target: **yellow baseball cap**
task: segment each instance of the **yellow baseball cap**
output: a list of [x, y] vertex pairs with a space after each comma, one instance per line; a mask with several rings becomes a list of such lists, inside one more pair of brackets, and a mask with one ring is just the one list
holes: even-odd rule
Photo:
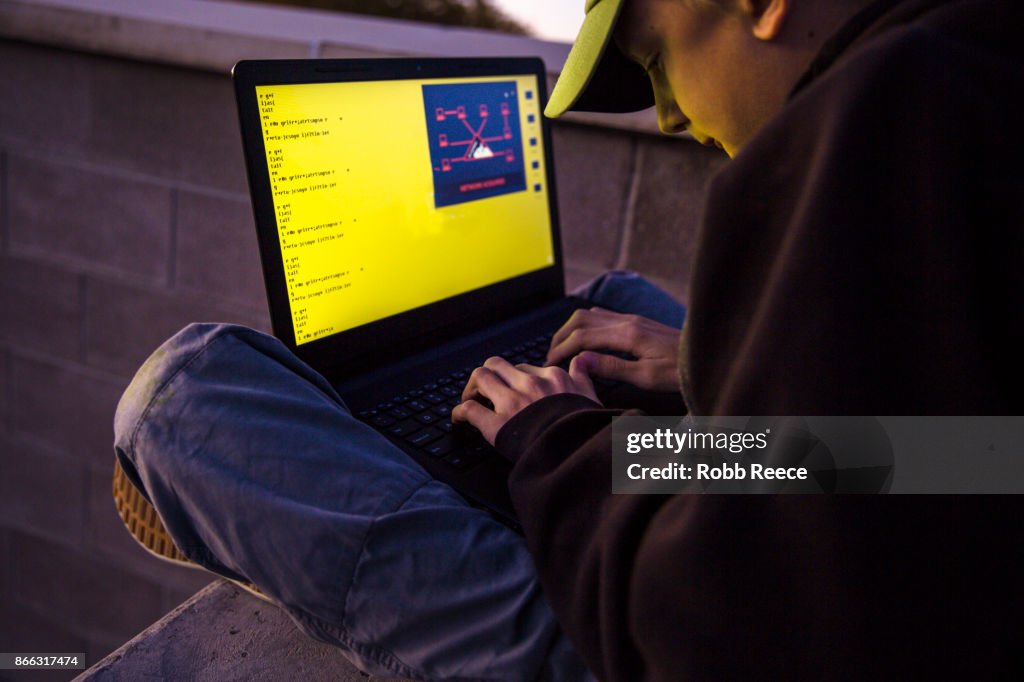
[[613, 30], [625, 0], [586, 0], [585, 19], [547, 104], [544, 115], [555, 118], [568, 111], [583, 111], [617, 113], [632, 112], [648, 108], [654, 104], [653, 92], [647, 75], [641, 66], [625, 57], [612, 40]]

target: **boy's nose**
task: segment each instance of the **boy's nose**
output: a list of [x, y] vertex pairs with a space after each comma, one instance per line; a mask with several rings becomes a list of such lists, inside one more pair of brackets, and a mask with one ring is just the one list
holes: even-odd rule
[[663, 96], [656, 91], [656, 108], [660, 130], [666, 134], [678, 134], [686, 131], [689, 121], [680, 109], [673, 98]]

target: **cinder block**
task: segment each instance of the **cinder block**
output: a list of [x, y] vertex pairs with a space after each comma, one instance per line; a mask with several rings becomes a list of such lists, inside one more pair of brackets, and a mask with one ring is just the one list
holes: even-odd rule
[[637, 170], [640, 174], [631, 233], [627, 239], [626, 266], [670, 284], [669, 288], [685, 297], [689, 279], [691, 263], [704, 206], [707, 184], [714, 172], [728, 160], [721, 152], [683, 141], [651, 139], [641, 139], [641, 161]]
[[574, 265], [594, 265], [607, 269], [615, 263], [621, 239], [632, 170], [635, 143], [630, 135], [581, 126], [557, 125], [553, 129], [553, 141], [563, 253], [567, 262]]
[[267, 311], [267, 306], [251, 204], [248, 196], [232, 197], [183, 191], [178, 195], [177, 228], [176, 282], [178, 287], [197, 291], [215, 298], [220, 298], [260, 311]]
[[109, 378], [70, 363], [53, 363], [14, 352], [11, 385], [12, 391], [17, 397], [12, 406], [12, 424], [14, 432], [53, 447], [73, 461], [109, 462], [113, 439], [113, 417], [117, 403], [128, 382]]
[[607, 270], [606, 268], [595, 266], [579, 266], [567, 265], [565, 269], [565, 281], [566, 291], [570, 292], [593, 279]]
[[[0, 602], [4, 603], [8, 603], [10, 599], [10, 592], [9, 588], [11, 567], [13, 559], [11, 556], [9, 548], [9, 530], [0, 524]], [[6, 632], [8, 631], [0, 627], [0, 632]], [[2, 617], [2, 610], [0, 610], [0, 617]]]
[[91, 96], [96, 112], [105, 123], [94, 128], [88, 151], [92, 157], [117, 166], [207, 187], [246, 193], [247, 185], [236, 103], [230, 77], [206, 72], [129, 61], [91, 58]]
[[81, 352], [81, 311], [79, 291], [80, 276], [65, 269], [41, 264], [20, 258], [0, 257], [0, 340], [47, 354], [70, 359], [79, 359]]
[[[12, 399], [10, 386], [11, 364], [10, 352], [8, 348], [0, 343], [0, 434], [6, 434], [10, 428], [10, 422]], [[0, 461], [4, 460], [1, 452], [0, 454]]]
[[63, 623], [73, 624], [76, 634], [118, 638], [126, 640], [161, 616], [160, 589], [156, 583], [138, 577], [118, 567], [28, 534], [14, 533], [12, 547], [18, 558], [12, 575], [13, 601], [38, 614], [57, 614]]
[[0, 478], [0, 523], [8, 527], [17, 528], [71, 545], [81, 544], [84, 529], [86, 462], [73, 462], [31, 442], [7, 436], [0, 436], [0, 449], [3, 453], [3, 474]]
[[[0, 610], [0, 633], [3, 633], [4, 651], [10, 653], [87, 653], [87, 639], [69, 627], [59, 608], [48, 614], [38, 613], [22, 605], [5, 600], [4, 605]], [[5, 670], [0, 675], [0, 679], [13, 682], [23, 680], [27, 682], [65, 682], [79, 671], [41, 670], [21, 671], [17, 672]], [[95, 661], [87, 657], [86, 665], [92, 665]]]
[[166, 282], [169, 259], [170, 227], [170, 191], [168, 187], [122, 175], [106, 173], [53, 160], [11, 154], [8, 158], [10, 206], [9, 221], [12, 251], [42, 258], [51, 258], [93, 271], [122, 273], [157, 283]]
[[210, 321], [239, 323], [257, 328], [265, 323], [265, 319], [254, 313], [239, 312], [213, 302], [207, 297], [195, 294], [161, 292], [89, 278], [86, 284], [86, 364], [131, 377], [151, 353], [166, 340], [190, 322]]
[[0, 253], [6, 252], [9, 247], [8, 225], [7, 214], [8, 201], [7, 194], [6, 152], [0, 148]]
[[20, 148], [41, 149], [115, 168], [215, 188], [245, 193], [246, 181], [236, 106], [229, 76], [190, 69], [13, 43], [1, 43], [0, 48], [0, 102], [19, 102], [17, 107], [0, 107], [0, 139]]
[[89, 136], [91, 127], [99, 123], [92, 118], [92, 108], [88, 94], [88, 60], [76, 54], [45, 47], [0, 40], [0, 101], [18, 106], [0, 106], [0, 143], [26, 149], [43, 149], [57, 151], [80, 147]]
[[[159, 559], [145, 550], [133, 539], [116, 512], [111, 489], [114, 456], [110, 454], [110, 467], [90, 466], [89, 471], [88, 498], [88, 525], [84, 532], [86, 550], [89, 555], [119, 566], [125, 571], [150, 580], [161, 586], [161, 604], [164, 612], [215, 579], [214, 575], [203, 570], [181, 566]], [[186, 595], [173, 604], [168, 605], [166, 594]]]

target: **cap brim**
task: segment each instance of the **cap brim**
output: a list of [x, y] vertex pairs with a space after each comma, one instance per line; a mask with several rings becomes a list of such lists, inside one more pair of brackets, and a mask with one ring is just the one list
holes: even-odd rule
[[654, 105], [653, 92], [648, 78], [642, 67], [626, 58], [617, 47], [612, 39], [615, 23], [621, 11], [623, 0], [603, 0], [592, 7], [586, 16], [545, 109], [545, 115], [554, 118], [568, 111], [582, 111], [616, 113], [640, 111]]

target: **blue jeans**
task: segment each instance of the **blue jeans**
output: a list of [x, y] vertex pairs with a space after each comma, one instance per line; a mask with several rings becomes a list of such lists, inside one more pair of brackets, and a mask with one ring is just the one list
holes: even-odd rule
[[[115, 451], [124, 468], [151, 501], [179, 549], [194, 562], [217, 574], [253, 583], [311, 636], [342, 647], [355, 665], [368, 673], [433, 679], [592, 680], [553, 616], [522, 538], [436, 480], [377, 432], [353, 418], [331, 385], [272, 337], [240, 326], [193, 323], [163, 344], [143, 365], [121, 399], [115, 419]], [[642, 314], [679, 327], [684, 309], [668, 295], [633, 273], [614, 272], [602, 276], [579, 292], [605, 307]]]

